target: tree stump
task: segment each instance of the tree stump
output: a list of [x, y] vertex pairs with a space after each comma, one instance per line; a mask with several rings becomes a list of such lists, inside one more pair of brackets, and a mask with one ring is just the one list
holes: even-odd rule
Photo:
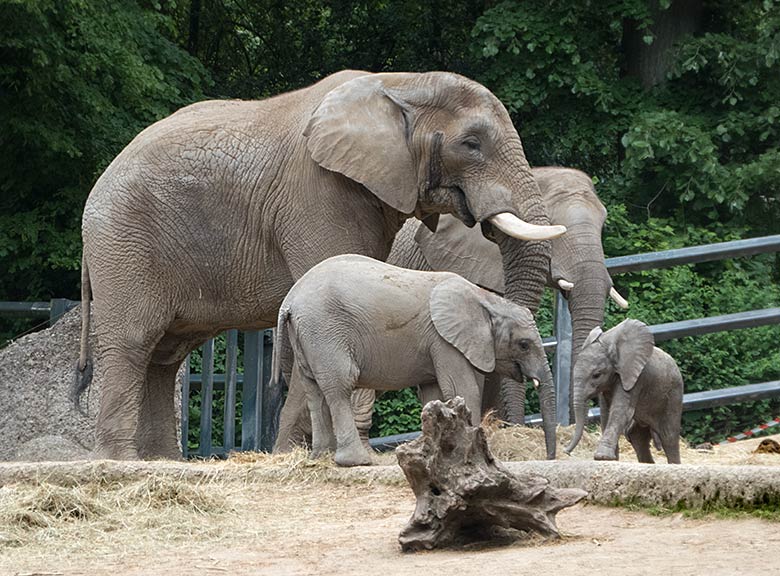
[[547, 536], [559, 537], [554, 518], [557, 512], [580, 501], [588, 493], [579, 489], [560, 489], [551, 487], [545, 478], [535, 475], [515, 475], [508, 471], [489, 451], [484, 429], [470, 425], [470, 412], [462, 398], [458, 397], [445, 403], [437, 400], [427, 403], [422, 412], [422, 436], [396, 450], [398, 461], [417, 498], [416, 508], [409, 522], [399, 535], [399, 541], [404, 551], [412, 551], [457, 545], [470, 541], [483, 540], [498, 529], [512, 529], [537, 532]]

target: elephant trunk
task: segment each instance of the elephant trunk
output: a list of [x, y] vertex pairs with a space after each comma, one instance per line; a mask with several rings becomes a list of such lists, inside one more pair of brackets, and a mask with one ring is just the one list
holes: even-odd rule
[[587, 421], [588, 413], [587, 398], [584, 390], [584, 386], [575, 386], [574, 395], [574, 410], [576, 426], [570, 444], [566, 447], [565, 452], [570, 455], [581, 439]]
[[507, 377], [503, 377], [500, 383], [500, 417], [505, 421], [511, 424], [524, 424], [526, 388], [524, 383]]
[[586, 271], [574, 275], [574, 287], [568, 295], [568, 304], [572, 321], [572, 376], [576, 359], [589, 333], [594, 327], [603, 325], [606, 296], [611, 286], [611, 282], [605, 268], [601, 265], [601, 272], [594, 275], [592, 266], [590, 273]]
[[544, 431], [547, 459], [556, 459], [556, 430], [557, 426], [556, 407], [555, 391], [551, 373], [548, 378], [542, 381], [539, 386], [538, 392]]
[[[551, 244], [549, 240], [539, 241], [529, 241], [519, 240], [497, 230], [494, 236], [502, 256], [505, 288], [504, 296], [514, 303], [525, 306], [535, 314], [539, 307], [548, 274], [550, 263]], [[522, 219], [532, 224], [540, 226], [549, 226], [550, 222], [537, 184], [520, 149], [522, 163], [519, 170], [520, 177], [512, 184], [512, 201]]]

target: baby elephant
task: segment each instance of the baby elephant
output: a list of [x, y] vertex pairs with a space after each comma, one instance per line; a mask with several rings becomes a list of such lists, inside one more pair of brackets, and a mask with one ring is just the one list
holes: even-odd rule
[[422, 272], [396, 267], [364, 256], [344, 255], [330, 258], [313, 267], [295, 283], [280, 307], [272, 370], [274, 381], [280, 381], [282, 343], [288, 334], [295, 359], [290, 386], [304, 385], [312, 419], [312, 456], [335, 448], [335, 463], [344, 466], [371, 464], [371, 457], [359, 439], [349, 399], [354, 388], [393, 390], [414, 386], [420, 387], [423, 404], [433, 399], [463, 397], [471, 412], [472, 424], [479, 422], [483, 374], [494, 371], [522, 381], [522, 373], [540, 383], [540, 400], [554, 411], [554, 395], [551, 373], [533, 317], [528, 310], [476, 286], [456, 274], [445, 272]]
[[577, 359], [574, 369], [574, 407], [576, 426], [572, 441], [565, 451], [569, 454], [578, 444], [587, 420], [588, 400], [603, 392], [606, 402], [606, 424], [594, 456], [596, 460], [618, 460], [618, 441], [620, 434], [625, 433], [637, 454], [639, 462], [653, 463], [650, 447], [651, 434], [657, 434], [669, 463], [680, 464], [679, 443], [683, 394], [683, 382], [681, 374], [673, 358], [665, 352], [654, 346], [654, 339], [648, 327], [638, 320], [628, 319], [604, 333], [598, 326], [590, 332]]

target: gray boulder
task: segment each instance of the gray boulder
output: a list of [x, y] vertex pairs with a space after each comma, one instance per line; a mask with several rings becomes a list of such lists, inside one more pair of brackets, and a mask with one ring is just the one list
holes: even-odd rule
[[[25, 460], [29, 461], [85, 459], [94, 446], [94, 431], [101, 385], [101, 375], [98, 365], [94, 366], [92, 383], [82, 396], [81, 403], [84, 415], [72, 404], [71, 397], [75, 366], [78, 359], [81, 324], [81, 308], [77, 307], [67, 313], [50, 328], [22, 337], [0, 350], [0, 460]], [[94, 322], [91, 322], [90, 347], [90, 358], [95, 362], [96, 339], [94, 333]], [[180, 385], [184, 370], [180, 370], [177, 385], [177, 407], [181, 404]]]

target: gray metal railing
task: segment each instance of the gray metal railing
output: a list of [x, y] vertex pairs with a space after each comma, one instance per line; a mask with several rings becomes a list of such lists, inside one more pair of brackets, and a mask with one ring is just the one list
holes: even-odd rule
[[[272, 429], [274, 408], [268, 404], [267, 387], [270, 376], [273, 330], [242, 332], [243, 374], [239, 373], [238, 357], [239, 345], [239, 331], [229, 329], [225, 334], [225, 374], [215, 374], [214, 339], [207, 341], [201, 349], [202, 370], [200, 374], [190, 374], [188, 356], [182, 389], [182, 398], [188, 401], [182, 402], [181, 433], [182, 452], [185, 456], [194, 455], [205, 457], [225, 454], [234, 450], [270, 450], [274, 433]], [[199, 438], [193, 451], [189, 447], [189, 408], [194, 399], [192, 393], [198, 393], [200, 409]], [[219, 445], [212, 442], [215, 432], [215, 419], [221, 420], [222, 426]], [[214, 406], [215, 392], [219, 393], [222, 403], [221, 414], [216, 415]], [[236, 438], [236, 414], [240, 414], [240, 438]]]
[[48, 301], [30, 302], [22, 302], [0, 301], [0, 316], [30, 317], [37, 318], [49, 318], [49, 325], [53, 325], [58, 319], [68, 311], [80, 304], [80, 302], [67, 299], [59, 298]]

